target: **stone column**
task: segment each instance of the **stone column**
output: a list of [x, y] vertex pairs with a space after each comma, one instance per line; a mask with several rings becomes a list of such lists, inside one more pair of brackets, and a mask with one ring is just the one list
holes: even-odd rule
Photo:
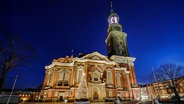
[[132, 67], [132, 71], [134, 80], [134, 84], [137, 84], [135, 72], [133, 64], [131, 67]]
[[128, 76], [130, 75], [128, 73], [124, 75], [126, 75], [127, 82], [127, 86], [128, 90], [131, 90], [131, 85], [130, 80]]
[[133, 80], [132, 68], [128, 62], [128, 68], [130, 72], [129, 77], [129, 78], [131, 82], [132, 85], [134, 81]]

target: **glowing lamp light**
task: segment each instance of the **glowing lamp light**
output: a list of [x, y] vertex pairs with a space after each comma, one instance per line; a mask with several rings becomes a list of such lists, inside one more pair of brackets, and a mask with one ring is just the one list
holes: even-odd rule
[[66, 104], [68, 100], [64, 100], [64, 101]]
[[27, 101], [29, 99], [26, 98], [22, 98], [22, 101]]

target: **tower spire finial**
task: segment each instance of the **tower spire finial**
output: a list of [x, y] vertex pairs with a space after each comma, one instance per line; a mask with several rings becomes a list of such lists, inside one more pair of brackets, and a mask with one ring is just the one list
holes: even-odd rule
[[73, 58], [74, 57], [73, 52], [74, 54], [74, 49], [72, 49], [72, 53], [71, 58]]
[[112, 13], [113, 11], [112, 0], [110, 4], [111, 10]]

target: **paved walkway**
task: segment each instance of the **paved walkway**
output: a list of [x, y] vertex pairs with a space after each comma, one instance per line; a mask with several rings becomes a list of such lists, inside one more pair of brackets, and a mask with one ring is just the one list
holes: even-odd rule
[[[18, 104], [73, 104], [75, 103], [71, 103], [57, 102], [22, 102]], [[92, 102], [89, 104], [115, 104], [112, 102]], [[136, 104], [139, 102], [137, 101], [130, 101], [126, 102], [121, 102], [121, 104]], [[141, 102], [141, 104], [142, 104], [142, 103]]]
[[152, 102], [150, 101], [144, 101], [137, 103], [138, 104], [152, 104]]
[[[18, 104], [73, 104], [75, 103], [71, 103], [59, 102], [22, 102]], [[92, 102], [89, 104], [113, 104], [113, 102]]]

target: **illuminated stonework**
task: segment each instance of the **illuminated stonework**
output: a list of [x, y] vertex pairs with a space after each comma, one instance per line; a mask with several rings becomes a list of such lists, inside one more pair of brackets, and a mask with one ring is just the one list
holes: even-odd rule
[[87, 85], [88, 99], [92, 100], [93, 101], [103, 101], [106, 99], [113, 99], [118, 96], [119, 96], [123, 99], [129, 100], [137, 98], [136, 91], [137, 91], [136, 84], [137, 84], [134, 69], [134, 65], [133, 65], [135, 58], [129, 57], [125, 57], [121, 56], [121, 63], [119, 63], [119, 56], [117, 59], [117, 56], [113, 56], [109, 59], [105, 56], [97, 52], [93, 52], [84, 56], [79, 58], [80, 57], [71, 58], [73, 57], [60, 58], [56, 60], [54, 59], [52, 63], [44, 68], [46, 68], [46, 72], [43, 87], [41, 94], [43, 100], [73, 100], [77, 98], [77, 93], [79, 89], [79, 85], [82, 80], [84, 73], [85, 75], [85, 80]]
[[[97, 52], [90, 53], [79, 57], [72, 57], [74, 56], [64, 58], [54, 59], [51, 65], [45, 66], [46, 71], [45, 76], [43, 87], [41, 94], [43, 100], [73, 100], [81, 98], [88, 98], [89, 100], [96, 101], [112, 100], [119, 96], [123, 100], [130, 100], [137, 99], [138, 95], [137, 92], [139, 91], [138, 86], [136, 81], [136, 77], [134, 69], [134, 64], [135, 58], [129, 56], [127, 44], [126, 40], [127, 34], [122, 31], [122, 27], [119, 23], [119, 16], [113, 11], [111, 5], [111, 12], [108, 18], [109, 26], [107, 31], [108, 35], [106, 39], [106, 42], [108, 50], [108, 57], [101, 54]], [[82, 89], [82, 95], [79, 94], [81, 88], [81, 84], [86, 90]], [[83, 79], [83, 75], [85, 75], [85, 79]], [[86, 89], [85, 85], [88, 87]]]

